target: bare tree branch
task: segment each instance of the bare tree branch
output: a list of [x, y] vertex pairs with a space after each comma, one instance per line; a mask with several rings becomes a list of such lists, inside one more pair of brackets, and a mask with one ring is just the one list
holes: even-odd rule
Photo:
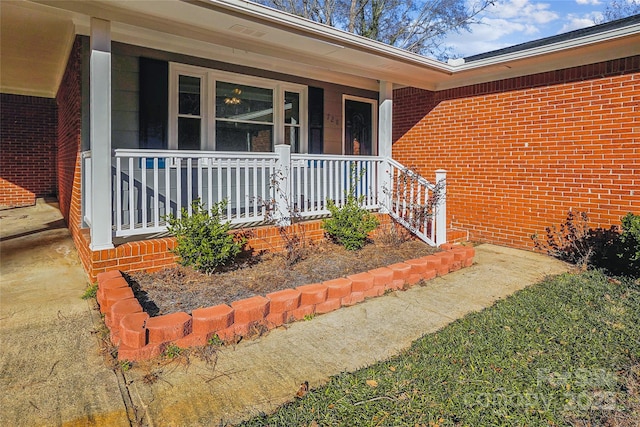
[[[256, 0], [262, 4], [292, 13], [314, 21], [334, 26], [341, 29], [417, 53], [439, 57], [444, 53], [441, 43], [446, 34], [452, 31], [468, 30], [470, 24], [474, 22], [478, 14], [494, 3], [494, 0], [478, 0], [474, 3], [470, 3], [465, 0]], [[612, 0], [622, 2], [627, 0]]]

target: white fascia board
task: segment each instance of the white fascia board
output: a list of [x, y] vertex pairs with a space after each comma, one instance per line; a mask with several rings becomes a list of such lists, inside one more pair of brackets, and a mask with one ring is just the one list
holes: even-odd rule
[[449, 65], [403, 49], [399, 48], [323, 24], [312, 21], [281, 11], [255, 3], [243, 0], [180, 0], [191, 4], [195, 4], [205, 8], [223, 9], [235, 12], [249, 19], [260, 21], [286, 29], [293, 30], [297, 33], [318, 40], [333, 44], [339, 47], [348, 47], [404, 62], [423, 67], [428, 67], [448, 75], [453, 69]]
[[640, 24], [635, 24], [626, 27], [605, 31], [595, 34], [581, 37], [560, 42], [497, 56], [470, 62], [457, 66], [453, 66], [454, 72], [465, 71], [489, 66], [500, 65], [525, 59], [530, 59], [539, 56], [557, 53], [598, 43], [602, 43], [622, 38], [640, 34]]

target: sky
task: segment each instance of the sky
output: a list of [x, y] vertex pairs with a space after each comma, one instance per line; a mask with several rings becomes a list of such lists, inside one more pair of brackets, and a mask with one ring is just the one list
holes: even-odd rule
[[463, 57], [486, 52], [586, 27], [594, 24], [594, 20], [601, 16], [608, 0], [496, 0], [494, 5], [490, 6], [477, 17], [480, 23], [471, 25], [471, 33], [463, 30], [459, 33], [453, 33], [446, 37], [445, 42], [455, 53], [454, 57]]

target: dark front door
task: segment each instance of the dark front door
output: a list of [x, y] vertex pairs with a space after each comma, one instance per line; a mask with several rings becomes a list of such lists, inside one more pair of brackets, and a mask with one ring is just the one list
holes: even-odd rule
[[344, 104], [345, 112], [344, 132], [345, 144], [345, 155], [373, 155], [373, 124], [372, 103], [346, 99]]

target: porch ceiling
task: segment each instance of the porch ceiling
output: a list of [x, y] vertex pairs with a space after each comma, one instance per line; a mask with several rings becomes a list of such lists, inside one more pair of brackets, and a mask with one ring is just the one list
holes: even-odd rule
[[162, 1], [114, 0], [75, 1], [71, 0], [2, 0], [1, 4], [2, 26], [2, 91], [53, 97], [57, 89], [74, 34], [89, 34], [89, 16], [112, 21], [112, 40], [157, 49], [200, 57], [363, 88], [377, 90], [379, 81], [389, 81], [398, 86], [412, 86], [432, 90], [436, 90], [506, 78], [640, 54], [640, 25], [633, 26], [628, 29], [509, 55], [504, 55], [457, 66], [449, 65], [242, 0], [168, 0]]
[[55, 97], [74, 36], [73, 14], [67, 11], [50, 8], [42, 8], [24, 1], [1, 0], [0, 5], [0, 92], [46, 97]]

